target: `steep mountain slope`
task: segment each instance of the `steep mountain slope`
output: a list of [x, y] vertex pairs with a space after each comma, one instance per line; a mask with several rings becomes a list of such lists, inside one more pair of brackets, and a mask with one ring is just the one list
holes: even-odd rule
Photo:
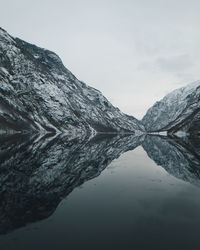
[[117, 108], [113, 107], [111, 103], [97, 90], [80, 81], [68, 70], [64, 66], [60, 58], [54, 53], [10, 36], [6, 31], [0, 28], [0, 124], [0, 130], [25, 131], [31, 131], [29, 130], [55, 132], [57, 131], [81, 134], [90, 134], [95, 131], [104, 132], [132, 132], [144, 130], [143, 125], [135, 118], [124, 114]]
[[167, 95], [161, 100], [157, 102], [148, 110], [146, 114], [143, 118], [142, 121], [147, 131], [169, 131], [170, 133], [174, 133], [181, 130], [184, 131], [188, 131], [192, 132], [196, 130], [190, 127], [195, 126], [197, 131], [198, 121], [199, 121], [200, 101], [200, 81], [196, 81], [182, 88], [173, 91]]

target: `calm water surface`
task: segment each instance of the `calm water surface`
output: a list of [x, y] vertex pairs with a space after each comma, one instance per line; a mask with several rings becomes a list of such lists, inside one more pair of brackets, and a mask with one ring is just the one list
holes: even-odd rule
[[69, 140], [65, 138], [26, 138], [12, 137], [2, 137], [0, 151], [1, 158], [0, 163], [1, 199], [0, 250], [18, 250], [89, 249], [160, 249], [193, 250], [200, 249], [200, 174], [199, 142], [198, 138], [187, 140], [181, 140], [149, 136], [137, 138], [132, 137], [98, 138], [90, 142]]

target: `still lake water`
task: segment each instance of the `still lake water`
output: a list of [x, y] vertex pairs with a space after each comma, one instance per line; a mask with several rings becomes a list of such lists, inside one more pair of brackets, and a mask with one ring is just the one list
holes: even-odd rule
[[125, 137], [108, 137], [96, 138], [91, 141], [70, 140], [66, 138], [54, 137], [39, 138], [23, 136], [1, 136], [0, 141], [0, 231], [0, 250], [51, 250], [56, 249], [61, 250], [68, 249], [72, 250], [81, 249], [128, 249], [153, 249], [200, 250], [200, 244], [200, 142], [199, 138], [180, 139], [154, 136], [138, 137], [129, 136]]

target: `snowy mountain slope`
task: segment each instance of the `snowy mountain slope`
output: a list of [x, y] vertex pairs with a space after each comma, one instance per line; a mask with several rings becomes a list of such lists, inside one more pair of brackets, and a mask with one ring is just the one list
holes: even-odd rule
[[172, 133], [180, 130], [187, 131], [189, 130], [194, 119], [197, 119], [200, 108], [200, 81], [197, 81], [190, 84], [185, 87], [180, 88], [173, 91], [167, 95], [161, 100], [157, 102], [148, 110], [146, 114], [143, 118], [142, 121], [147, 131], [168, 131]]
[[76, 188], [91, 179], [96, 177], [115, 159], [119, 157], [122, 153], [135, 148], [141, 144], [144, 138], [143, 136], [138, 137], [132, 135], [126, 136], [94, 137], [89, 142], [83, 138], [79, 139], [61, 135], [53, 136], [45, 135], [42, 139], [35, 134], [31, 136], [28, 134], [22, 135], [16, 134], [14, 135], [1, 135], [0, 140], [0, 234], [5, 233], [31, 222], [37, 221], [48, 217], [53, 213], [60, 202], [64, 198]]
[[135, 118], [124, 114], [117, 108], [113, 107], [111, 103], [97, 90], [80, 81], [68, 70], [64, 66], [60, 58], [53, 52], [43, 49], [11, 36], [4, 30], [0, 28], [0, 130], [23, 131], [28, 131], [32, 130], [37, 131], [60, 132], [64, 132], [80, 134], [91, 134], [95, 131], [102, 132], [132, 132], [144, 130], [143, 125]]

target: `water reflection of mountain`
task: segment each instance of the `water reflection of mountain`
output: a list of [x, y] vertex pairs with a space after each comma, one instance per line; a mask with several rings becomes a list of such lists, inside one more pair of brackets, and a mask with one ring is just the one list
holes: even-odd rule
[[82, 184], [86, 181], [99, 175], [104, 168], [113, 160], [118, 157], [124, 152], [133, 149], [142, 143], [143, 137], [128, 136], [124, 137], [117, 136], [113, 137], [97, 137], [87, 142], [76, 139], [70, 139], [66, 137], [48, 137], [42, 138], [14, 135], [10, 136], [1, 136], [0, 139], [0, 233], [4, 233], [27, 224], [50, 216], [55, 210], [61, 200], [65, 197], [76, 187]]
[[144, 149], [147, 153], [150, 158], [158, 165], [162, 166], [166, 171], [177, 178], [178, 178], [196, 185], [200, 185], [200, 138], [197, 137], [193, 138], [192, 137], [188, 138], [184, 138], [180, 139], [175, 137], [173, 138], [154, 136], [147, 135], [142, 145]]
[[66, 137], [47, 137], [39, 138], [35, 136], [19, 135], [13, 135], [9, 136], [0, 136], [0, 233], [6, 233], [14, 229], [25, 225], [28, 223], [40, 220], [48, 217], [53, 213], [60, 202], [66, 196], [76, 187], [97, 176], [115, 159], [128, 150], [132, 150], [141, 144], [150, 158], [172, 175], [185, 181], [198, 185], [200, 184], [200, 141], [197, 137], [184, 139], [171, 138], [155, 136], [137, 137], [132, 136], [96, 137], [89, 141], [77, 139], [70, 139]]

